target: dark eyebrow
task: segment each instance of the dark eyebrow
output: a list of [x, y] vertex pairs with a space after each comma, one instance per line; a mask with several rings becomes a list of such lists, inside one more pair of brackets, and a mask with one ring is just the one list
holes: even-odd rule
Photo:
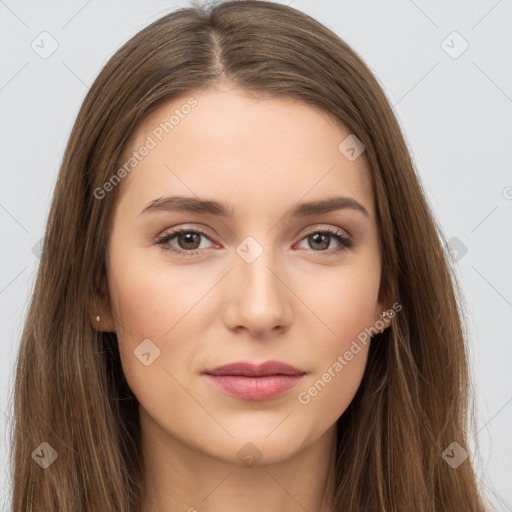
[[[222, 202], [191, 197], [175, 196], [169, 197], [161, 197], [149, 202], [141, 212], [140, 215], [150, 212], [164, 211], [181, 212], [186, 212], [225, 217], [233, 217], [234, 212], [233, 208]], [[317, 214], [323, 214], [342, 209], [352, 209], [362, 213], [369, 218], [370, 214], [364, 206], [352, 198], [343, 196], [336, 196], [328, 199], [302, 203], [291, 209], [286, 215], [293, 217], [305, 217]]]

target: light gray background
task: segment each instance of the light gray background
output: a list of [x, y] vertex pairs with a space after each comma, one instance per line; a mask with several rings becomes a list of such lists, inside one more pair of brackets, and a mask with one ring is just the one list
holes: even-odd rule
[[[467, 247], [467, 253], [458, 252], [456, 268], [463, 286], [470, 315], [471, 357], [475, 384], [481, 464], [477, 468], [484, 489], [494, 489], [497, 510], [512, 511], [511, 427], [512, 423], [512, 222], [512, 58], [512, 0], [466, 1], [317, 1], [291, 0], [290, 5], [309, 14], [336, 32], [362, 56], [379, 80], [393, 104], [417, 166], [418, 172], [446, 237], [454, 247]], [[39, 260], [35, 247], [44, 233], [46, 217], [66, 141], [84, 95], [106, 61], [126, 40], [155, 19], [178, 7], [190, 5], [183, 1], [30, 1], [0, 0], [0, 120], [1, 139], [0, 216], [1, 225], [0, 282], [0, 315], [2, 354], [0, 377], [0, 418], [3, 435], [0, 450], [0, 501], [7, 510], [8, 401], [14, 377], [14, 364], [20, 335]], [[40, 41], [44, 30], [59, 43], [55, 53], [44, 59], [30, 47], [33, 41], [49, 50], [50, 40]], [[470, 46], [458, 57], [464, 42], [451, 32], [457, 31]]]

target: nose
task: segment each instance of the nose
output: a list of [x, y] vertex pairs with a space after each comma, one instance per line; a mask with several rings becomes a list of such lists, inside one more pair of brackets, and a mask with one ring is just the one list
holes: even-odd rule
[[229, 329], [237, 331], [247, 330], [253, 338], [262, 338], [269, 335], [274, 331], [281, 331], [290, 325], [292, 314], [290, 301], [294, 294], [287, 286], [287, 279], [283, 271], [278, 268], [268, 249], [250, 264], [236, 255], [233, 270], [229, 273], [228, 282], [225, 283], [227, 299], [223, 308], [224, 322]]

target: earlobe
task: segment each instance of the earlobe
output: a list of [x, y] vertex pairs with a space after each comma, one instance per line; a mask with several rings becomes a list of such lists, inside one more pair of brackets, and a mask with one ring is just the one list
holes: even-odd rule
[[384, 325], [381, 330], [381, 333], [390, 326], [391, 322], [391, 318], [387, 311], [389, 310], [387, 310], [383, 309], [379, 316], [380, 324], [384, 323]]
[[389, 327], [391, 326], [393, 317], [395, 312], [393, 308], [389, 305], [393, 303], [391, 299], [391, 292], [389, 287], [384, 284], [388, 282], [387, 278], [381, 281], [381, 286], [379, 290], [377, 308], [376, 312], [377, 318], [376, 324], [378, 327], [381, 333]]
[[381, 302], [380, 300], [377, 306], [377, 319], [374, 325], [378, 328], [381, 333], [391, 325], [392, 311], [392, 309], [386, 307], [387, 301]]
[[94, 310], [91, 312], [92, 316], [92, 323], [95, 330], [106, 332], [115, 332], [115, 325], [112, 313], [112, 309], [111, 305], [110, 296], [106, 282], [104, 279], [101, 284], [100, 290], [96, 295], [94, 301]]

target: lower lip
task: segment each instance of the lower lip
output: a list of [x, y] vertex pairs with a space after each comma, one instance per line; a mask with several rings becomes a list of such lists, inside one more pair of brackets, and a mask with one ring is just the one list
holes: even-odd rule
[[273, 375], [258, 377], [234, 376], [219, 376], [206, 374], [212, 384], [229, 395], [237, 397], [246, 400], [267, 400], [278, 396], [295, 386], [305, 374], [295, 375]]

